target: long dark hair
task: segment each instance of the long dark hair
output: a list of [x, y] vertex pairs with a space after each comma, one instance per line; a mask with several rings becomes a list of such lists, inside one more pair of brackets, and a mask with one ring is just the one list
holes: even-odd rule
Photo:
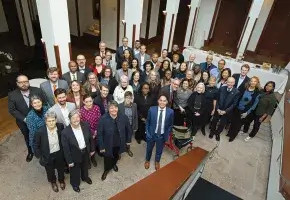
[[140, 71], [140, 69], [139, 62], [137, 58], [133, 58], [129, 67], [131, 69], [133, 69], [133, 65], [132, 64], [134, 60], [138, 62], [137, 63], [136, 70], [139, 71]]
[[148, 85], [149, 88], [148, 97], [151, 93], [151, 87], [149, 83], [147, 82], [143, 82], [140, 87], [139, 90], [139, 95], [142, 96], [143, 96], [142, 89], [144, 85]]
[[272, 91], [271, 91], [268, 93], [273, 93], [275, 89], [276, 83], [273, 81], [269, 81], [265, 84], [264, 88], [264, 92], [267, 92], [266, 90], [266, 86], [270, 84], [272, 84], [273, 87]]
[[[220, 78], [218, 82], [221, 82], [222, 78], [223, 79], [222, 75], [224, 71], [227, 71], [229, 75], [228, 78], [231, 77], [231, 69], [227, 68], [224, 68], [221, 72], [221, 74]], [[226, 79], [225, 81], [227, 81]]]

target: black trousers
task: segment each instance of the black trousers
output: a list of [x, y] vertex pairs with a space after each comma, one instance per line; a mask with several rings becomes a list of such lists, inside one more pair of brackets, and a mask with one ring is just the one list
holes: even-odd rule
[[60, 182], [64, 181], [64, 166], [65, 164], [63, 155], [61, 151], [58, 151], [51, 154], [50, 153], [49, 163], [44, 166], [47, 174], [47, 178], [49, 182], [54, 183], [56, 182], [55, 168], [57, 170], [58, 174], [58, 181]]
[[254, 122], [253, 128], [249, 135], [249, 137], [253, 138], [258, 133], [260, 126], [262, 122], [259, 121], [259, 119], [263, 116], [261, 115], [256, 115], [253, 113], [251, 114], [250, 114], [246, 117], [244, 125], [243, 132], [247, 133], [249, 129], [250, 125], [252, 122], [253, 120]]
[[80, 177], [83, 180], [87, 180], [89, 176], [88, 175], [88, 168], [89, 158], [87, 150], [85, 149], [82, 153], [82, 161], [80, 162], [75, 162], [73, 167], [70, 168], [70, 182], [72, 186], [76, 186], [75, 187], [80, 185]]
[[145, 132], [146, 126], [145, 128], [145, 124], [139, 117], [138, 122], [138, 129], [135, 134], [135, 139], [138, 140], [144, 140], [145, 142], [146, 138]]
[[114, 165], [116, 165], [119, 158], [119, 151], [120, 147], [113, 147], [112, 151], [113, 153], [113, 157], [108, 156], [104, 156], [104, 170], [107, 171], [111, 170], [112, 169]]
[[29, 144], [29, 130], [25, 123], [21, 124], [17, 123], [18, 126], [20, 130], [24, 137], [25, 141], [28, 151], [28, 153], [33, 153], [32, 150], [32, 149]]
[[184, 124], [185, 114], [181, 113], [179, 109], [174, 109], [174, 125], [179, 126], [183, 126]]
[[242, 119], [241, 116], [241, 114], [245, 113], [243, 112], [245, 111], [241, 111], [236, 108], [234, 108], [233, 113], [231, 120], [231, 124], [229, 129], [228, 131], [228, 135], [230, 138], [231, 139], [235, 139], [238, 134], [240, 130], [242, 125], [245, 124], [247, 117]]
[[228, 121], [229, 114], [227, 113], [223, 115], [219, 115], [217, 111], [215, 111], [211, 124], [211, 134], [214, 135], [220, 135], [220, 134], [224, 129]]

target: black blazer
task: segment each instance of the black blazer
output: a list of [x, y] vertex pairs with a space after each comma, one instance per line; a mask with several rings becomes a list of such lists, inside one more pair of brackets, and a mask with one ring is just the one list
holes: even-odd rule
[[162, 94], [166, 96], [168, 101], [168, 102], [169, 107], [172, 103], [171, 99], [169, 98], [171, 97], [170, 90], [171, 85], [167, 85], [163, 87], [162, 87], [159, 94], [161, 95]]
[[116, 79], [114, 78], [116, 77], [112, 77], [112, 79], [111, 77], [108, 83], [109, 89], [109, 94], [113, 94], [115, 89], [118, 85], [118, 83]]
[[[121, 62], [123, 53], [123, 46], [119, 46], [121, 47], [118, 47], [116, 51], [116, 55], [115, 58], [117, 63]], [[132, 56], [133, 57], [134, 57], [133, 50], [132, 48], [128, 47], [127, 48], [130, 52]]]
[[[102, 116], [105, 112], [105, 110], [101, 97], [101, 95], [97, 95], [99, 96], [96, 96], [93, 103], [98, 106], [99, 106], [101, 113]], [[108, 102], [112, 100], [113, 100], [113, 96], [110, 94], [108, 94], [107, 99]]]
[[[76, 72], [77, 80], [77, 81], [81, 83], [82, 84], [84, 84], [85, 80], [85, 78], [84, 74], [78, 71]], [[70, 72], [68, 72], [62, 75], [62, 79], [66, 81], [68, 84], [69, 85], [70, 85], [72, 81], [71, 79]]]
[[[83, 74], [84, 76], [84, 80], [86, 81], [88, 77], [88, 74], [93, 71], [88, 67], [86, 66]], [[78, 71], [81, 71], [79, 69], [78, 67]]]
[[[15, 90], [8, 93], [8, 109], [10, 114], [16, 119], [16, 123], [19, 127], [26, 126], [25, 122], [23, 121], [26, 117], [28, 113], [31, 109], [32, 108], [30, 104], [29, 103], [29, 108], [27, 105], [20, 90], [19, 89], [15, 89]], [[36, 95], [40, 97], [43, 101], [43, 104], [47, 103], [46, 102], [46, 100], [43, 95], [42, 91], [38, 88], [34, 87], [31, 87], [29, 88], [30, 92], [29, 97], [33, 96], [31, 95]]]
[[[78, 163], [82, 162], [82, 154], [79, 147], [78, 143], [72, 129], [71, 125], [68, 125], [62, 132], [62, 144], [66, 161], [69, 164], [74, 163]], [[86, 146], [88, 153], [96, 151], [95, 150], [95, 146], [94, 141], [92, 138], [92, 136], [89, 125], [85, 122], [80, 123], [84, 138]]]
[[218, 109], [226, 111], [226, 113], [230, 113], [237, 104], [240, 96], [240, 93], [238, 89], [236, 88], [232, 88], [232, 90], [228, 96], [227, 93], [227, 88], [226, 86], [219, 88], [219, 92], [217, 101], [216, 110]]
[[[36, 131], [34, 140], [35, 147], [34, 152], [36, 157], [40, 159], [39, 161], [40, 165], [44, 166], [49, 163], [50, 153], [48, 137], [47, 127], [46, 125], [41, 127]], [[61, 132], [63, 131], [64, 127], [64, 125], [60, 123], [58, 123], [56, 124], [57, 128], [57, 132], [58, 136], [61, 155], [63, 158], [63, 150], [61, 142]]]
[[237, 87], [240, 75], [241, 74], [234, 74], [231, 76], [235, 79], [235, 83], [234, 87], [238, 89], [240, 92], [240, 93], [244, 93], [246, 89], [245, 88], [245, 84], [250, 81], [250, 79], [247, 75], [245, 78], [238, 88]]
[[198, 110], [194, 108], [195, 101], [196, 97], [198, 94], [197, 92], [193, 92], [189, 98], [187, 102], [188, 105], [187, 108], [188, 111], [186, 112], [191, 112], [186, 114], [189, 114], [194, 115], [195, 112], [197, 112], [201, 115], [200, 116], [204, 114], [206, 109], [206, 97], [204, 93], [198, 95], [201, 95], [201, 108]]

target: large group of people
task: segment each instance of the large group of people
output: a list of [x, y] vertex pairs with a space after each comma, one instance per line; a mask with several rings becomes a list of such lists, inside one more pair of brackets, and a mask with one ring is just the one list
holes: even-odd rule
[[192, 138], [199, 132], [206, 136], [206, 126], [210, 126], [209, 137], [220, 141], [220, 134], [228, 128], [229, 143], [233, 141], [239, 132], [248, 133], [250, 125], [254, 121], [253, 127], [250, 134], [244, 136], [246, 141], [252, 139], [258, 132], [262, 122], [272, 115], [276, 104], [276, 99], [274, 94], [275, 82], [269, 81], [262, 89], [258, 77], [247, 77], [250, 67], [246, 64], [242, 65], [240, 74], [232, 74], [230, 69], [225, 67], [226, 61], [221, 59], [216, 67], [213, 63], [213, 55], [208, 55], [204, 63], [195, 63], [195, 57], [193, 53], [187, 59], [181, 54], [177, 45], [173, 45], [172, 51], [162, 50], [160, 57], [157, 52], [150, 55], [146, 53], [146, 45], [142, 45], [137, 40], [133, 49], [128, 46], [128, 38], [124, 37], [122, 41], [123, 45], [117, 48], [114, 60], [111, 51], [106, 49], [106, 42], [99, 42], [99, 51], [95, 53], [95, 59], [93, 64], [87, 65], [85, 55], [78, 55], [75, 61], [69, 61], [68, 66], [70, 71], [60, 76], [56, 67], [50, 67], [47, 71], [48, 80], [41, 84], [40, 88], [30, 87], [28, 77], [20, 74], [17, 78], [17, 89], [8, 94], [8, 103], [9, 109], [25, 139], [28, 151], [26, 161], [30, 162], [34, 155], [45, 168], [48, 180], [51, 184], [53, 191], [58, 192], [58, 185], [56, 180], [55, 169], [57, 170], [59, 186], [63, 191], [65, 187], [65, 173], [70, 173], [70, 182], [75, 192], [80, 192], [80, 180], [92, 185], [88, 171], [92, 166], [97, 167], [96, 153], [104, 159], [104, 171], [100, 179], [105, 180], [111, 170], [118, 171], [117, 161], [121, 159], [122, 153], [127, 153], [131, 158], [135, 154], [130, 147], [133, 135], [139, 145], [143, 141], [147, 142], [144, 167], [148, 170], [153, 149], [156, 142], [155, 170], [159, 169], [164, 145], [172, 132], [173, 126], [190, 126]]

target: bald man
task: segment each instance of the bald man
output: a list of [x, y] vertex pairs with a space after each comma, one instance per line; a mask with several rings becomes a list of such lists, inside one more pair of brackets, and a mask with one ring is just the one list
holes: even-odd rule
[[[235, 83], [235, 79], [233, 77], [229, 77], [227, 81], [227, 86], [222, 86], [219, 91], [218, 97], [216, 105], [216, 110], [212, 120], [210, 133], [209, 138], [213, 138], [214, 134], [215, 136], [217, 141], [220, 141], [220, 133], [223, 131], [226, 124], [232, 113], [234, 107], [237, 105], [239, 97], [240, 97], [240, 93], [238, 89], [234, 88]], [[217, 125], [219, 121], [219, 125], [217, 127]]]
[[84, 75], [84, 79], [87, 80], [87, 77], [90, 72], [92, 72], [90, 68], [86, 66], [86, 60], [85, 56], [80, 54], [80, 55], [77, 56], [78, 71]]
[[211, 76], [215, 76], [217, 79], [218, 74], [216, 73], [216, 69], [217, 67], [212, 63], [213, 61], [213, 55], [209, 54], [208, 56], [207, 54], [206, 61], [207, 62], [200, 63], [200, 68], [201, 66], [202, 71], [207, 71], [209, 72]]

